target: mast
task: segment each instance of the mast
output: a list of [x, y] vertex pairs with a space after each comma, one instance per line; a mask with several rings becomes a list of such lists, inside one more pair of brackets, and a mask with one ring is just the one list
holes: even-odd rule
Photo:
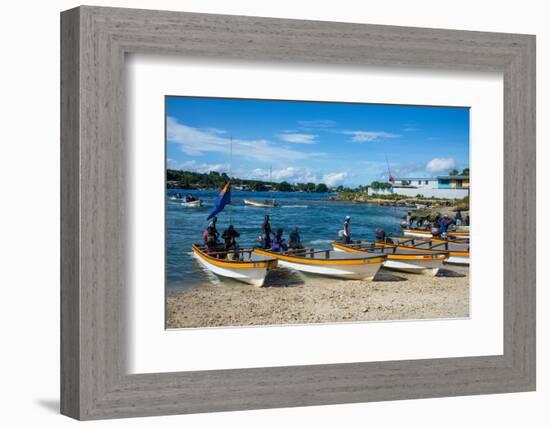
[[[232, 134], [230, 137], [230, 157], [229, 168], [228, 173], [229, 181], [231, 184], [231, 180], [232, 160]], [[232, 225], [232, 216], [233, 210], [232, 203], [230, 203], [229, 214], [230, 225]]]
[[270, 185], [271, 201], [271, 205], [269, 209], [270, 210], [269, 212], [271, 218], [272, 212], [272, 207], [274, 203], [274, 200], [272, 192], [272, 165], [270, 165], [270, 174], [269, 179]]

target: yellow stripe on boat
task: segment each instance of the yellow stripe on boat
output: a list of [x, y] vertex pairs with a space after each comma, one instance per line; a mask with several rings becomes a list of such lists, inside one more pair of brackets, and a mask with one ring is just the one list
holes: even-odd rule
[[385, 262], [386, 256], [373, 257], [369, 258], [345, 259], [318, 259], [295, 256], [290, 256], [283, 253], [271, 252], [258, 248], [254, 248], [254, 252], [262, 255], [271, 256], [278, 259], [294, 263], [316, 265], [356, 265], [367, 264], [380, 263]]
[[469, 257], [469, 251], [455, 251], [442, 249], [426, 248], [412, 247], [404, 245], [399, 244], [379, 243], [377, 241], [376, 246], [392, 247], [396, 246], [401, 249], [406, 250], [426, 252], [446, 252], [450, 255], [455, 256], [465, 257]]
[[[419, 255], [399, 254], [395, 254], [387, 253], [386, 255], [388, 259], [395, 260], [400, 260], [404, 261], [409, 260], [444, 260], [449, 256], [445, 253], [436, 253], [432, 255]], [[344, 244], [334, 242], [330, 244], [335, 248], [337, 248], [347, 252], [360, 253], [374, 253], [363, 249], [350, 247]], [[386, 247], [392, 247], [395, 245], [387, 245]], [[405, 249], [400, 246], [398, 247], [401, 249]], [[439, 252], [448, 252], [446, 251], [436, 251]], [[377, 246], [381, 247], [377, 242]]]
[[213, 257], [205, 253], [197, 246], [193, 244], [192, 250], [195, 254], [207, 262], [221, 267], [227, 267], [243, 269], [258, 268], [274, 268], [277, 264], [277, 260], [259, 261], [249, 261], [247, 262], [235, 260], [226, 260]]

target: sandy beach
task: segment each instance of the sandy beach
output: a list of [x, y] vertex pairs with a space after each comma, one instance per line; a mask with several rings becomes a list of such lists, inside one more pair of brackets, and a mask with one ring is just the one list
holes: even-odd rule
[[179, 328], [316, 323], [414, 319], [457, 318], [469, 316], [469, 267], [449, 265], [444, 267], [436, 277], [381, 270], [372, 282], [340, 280], [308, 275], [284, 270], [271, 271], [265, 286], [260, 288], [234, 282], [213, 281], [188, 290], [172, 290], [167, 293], [167, 328]]

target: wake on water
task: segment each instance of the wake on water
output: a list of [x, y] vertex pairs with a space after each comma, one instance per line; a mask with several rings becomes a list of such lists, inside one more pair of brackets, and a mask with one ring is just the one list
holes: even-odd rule
[[281, 208], [307, 208], [310, 206], [306, 205], [285, 205], [281, 206]]

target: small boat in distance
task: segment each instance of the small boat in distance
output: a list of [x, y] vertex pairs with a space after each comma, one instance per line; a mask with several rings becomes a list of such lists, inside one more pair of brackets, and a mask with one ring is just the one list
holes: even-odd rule
[[363, 253], [357, 254], [337, 252], [332, 250], [301, 249], [292, 251], [276, 252], [259, 248], [254, 248], [254, 252], [266, 256], [270, 256], [276, 258], [279, 266], [290, 268], [303, 272], [334, 277], [342, 279], [363, 280], [372, 280], [386, 259], [386, 255], [380, 254], [369, 254]]
[[449, 264], [468, 265], [470, 264], [470, 258], [469, 245], [462, 242], [452, 242], [447, 240], [441, 241], [437, 241], [437, 239], [420, 239], [397, 237], [388, 237], [385, 242], [376, 242], [377, 246], [396, 247], [411, 251], [424, 252], [447, 252], [449, 256], [444, 262]]
[[182, 206], [187, 207], [201, 207], [202, 205], [202, 201], [200, 200], [196, 200], [192, 201], [186, 202], [185, 201], [181, 203]]
[[[273, 257], [256, 253], [251, 250], [241, 249], [236, 251], [224, 252], [205, 252], [205, 247], [200, 245], [194, 244], [192, 250], [195, 257], [203, 267], [215, 274], [223, 277], [227, 277], [259, 287], [263, 286], [268, 270], [277, 266], [277, 260]], [[238, 259], [229, 259], [233, 254], [238, 254]]]
[[449, 258], [449, 254], [445, 252], [412, 251], [395, 246], [383, 246], [370, 242], [353, 242], [349, 244], [336, 241], [331, 244], [336, 251], [356, 253], [364, 253], [383, 254], [388, 256], [383, 265], [386, 269], [396, 270], [408, 273], [423, 274], [431, 276], [436, 276], [444, 261]]
[[244, 199], [244, 204], [246, 205], [258, 207], [264, 207], [271, 208], [276, 207], [279, 205], [274, 200], [270, 201], [260, 202], [247, 199]]

